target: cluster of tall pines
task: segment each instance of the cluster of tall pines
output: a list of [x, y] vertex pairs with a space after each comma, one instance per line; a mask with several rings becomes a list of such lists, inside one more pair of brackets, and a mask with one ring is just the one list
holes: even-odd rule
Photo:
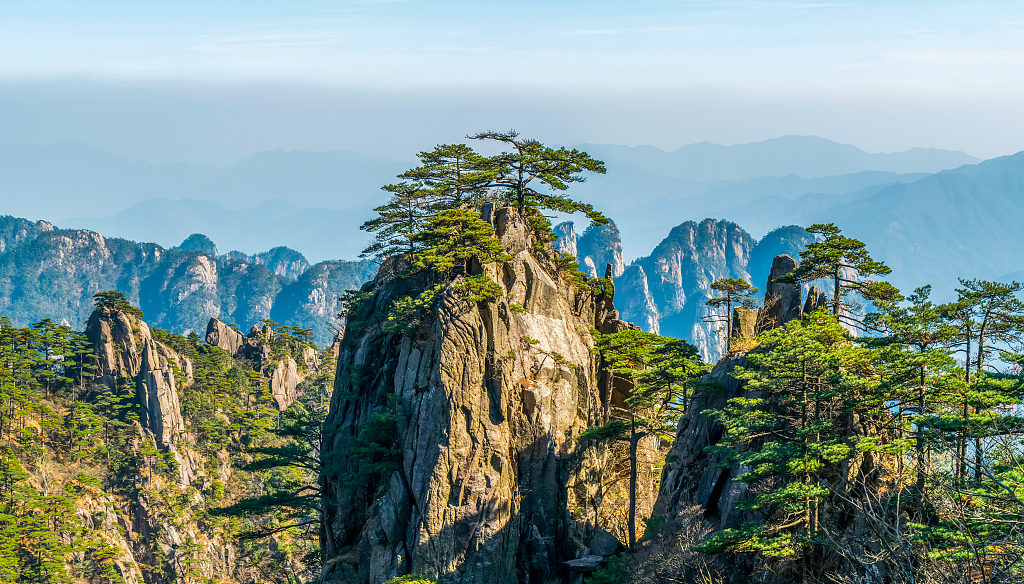
[[[962, 279], [953, 301], [933, 302], [929, 285], [904, 296], [889, 284], [867, 278], [891, 272], [887, 266], [872, 259], [863, 245], [829, 224], [809, 227], [819, 238], [802, 253], [799, 267], [781, 282], [820, 282], [832, 292], [826, 305], [780, 327], [769, 327], [731, 347], [744, 353], [742, 363], [730, 373], [744, 388], [723, 407], [700, 411], [717, 422], [722, 438], [707, 448], [707, 455], [715, 456], [729, 481], [747, 486], [736, 507], [746, 520], [739, 526], [707, 533], [689, 550], [700, 553], [691, 560], [712, 572], [716, 560], [741, 558], [748, 577], [758, 581], [941, 582], [1020, 582], [1024, 577], [1024, 426], [1020, 409], [1024, 380], [1024, 305], [1021, 284]], [[752, 287], [745, 281], [732, 279], [715, 283], [722, 296], [708, 303], [715, 306], [749, 303]], [[637, 561], [617, 565], [620, 576], [658, 573], [659, 568]]]
[[[168, 445], [160, 445], [140, 423], [138, 390], [134, 379], [119, 376], [111, 386], [96, 381], [99, 359], [86, 334], [46, 319], [21, 329], [0, 317], [0, 582], [39, 583], [158, 581], [190, 583], [211, 581], [205, 542], [188, 535], [168, 553], [158, 542], [164, 528], [174, 528], [179, 535], [195, 528], [206, 537], [243, 535], [237, 551], [241, 571], [287, 581], [302, 576], [302, 568], [319, 566], [317, 531], [291, 528], [318, 519], [319, 499], [295, 494], [317, 477], [295, 465], [298, 456], [319, 457], [306, 438], [320, 430], [332, 376], [312, 375], [303, 382], [303, 398], [283, 413], [275, 410], [265, 375], [256, 364], [201, 341], [195, 332], [185, 336], [157, 329], [151, 331], [156, 340], [192, 361], [192, 384], [182, 383], [186, 375], [174, 365], [188, 440], [177, 446], [196, 452], [209, 479], [203, 492], [181, 482], [178, 458]], [[270, 323], [277, 333], [268, 342], [272, 360], [299, 352], [310, 343], [310, 331]], [[157, 522], [156, 531], [141, 539], [128, 538], [118, 521], [139, 500], [147, 500], [148, 512]], [[141, 318], [143, 314], [116, 291], [95, 294], [97, 309]], [[288, 531], [287, 550], [270, 551], [264, 543], [245, 539]]]

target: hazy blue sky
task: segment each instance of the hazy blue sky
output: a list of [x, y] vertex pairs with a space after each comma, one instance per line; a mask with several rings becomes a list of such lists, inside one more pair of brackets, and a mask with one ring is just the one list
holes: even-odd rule
[[49, 142], [73, 137], [132, 157], [223, 164], [267, 148], [322, 150], [339, 147], [408, 158], [412, 151], [480, 129], [516, 127], [550, 142], [652, 144], [670, 150], [698, 140], [735, 144], [787, 134], [814, 134], [878, 152], [925, 146], [956, 149], [987, 157], [1024, 150], [1024, 2], [871, 1], [867, 2], [549, 2], [302, 1], [280, 2], [12, 2], [0, 0], [0, 142]]

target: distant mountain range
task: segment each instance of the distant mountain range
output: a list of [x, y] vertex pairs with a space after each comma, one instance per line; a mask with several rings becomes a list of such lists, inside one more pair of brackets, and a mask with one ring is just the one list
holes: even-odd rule
[[621, 164], [628, 164], [657, 175], [705, 182], [739, 180], [752, 177], [797, 175], [803, 178], [815, 178], [855, 173], [870, 170], [904, 173], [920, 172], [933, 173], [945, 169], [978, 162], [980, 160], [963, 152], [926, 148], [915, 148], [904, 152], [884, 153], [868, 153], [852, 145], [837, 143], [820, 137], [791, 135], [757, 142], [725, 146], [704, 142], [684, 146], [673, 152], [668, 152], [649, 146], [632, 147], [609, 145], [584, 144], [575, 146], [602, 160], [613, 160]]
[[[981, 162], [964, 153], [919, 148], [900, 153], [874, 154], [816, 137], [789, 136], [757, 143], [728, 146], [700, 143], [669, 152], [650, 147], [577, 145], [605, 162], [609, 172], [572, 187], [572, 194], [613, 216], [621, 233], [621, 256], [627, 263], [647, 255], [681, 223], [709, 218], [732, 221], [756, 240], [779, 226], [833, 221], [893, 267], [892, 281], [905, 289], [925, 283], [934, 283], [937, 292], [951, 292], [958, 276], [996, 278], [1022, 270], [1015, 254], [1024, 240], [1021, 182], [1024, 178], [1024, 153]], [[385, 196], [379, 189], [411, 163], [341, 151], [318, 153], [273, 151], [260, 153], [227, 168], [208, 168], [180, 163], [157, 165], [113, 155], [74, 141], [47, 146], [0, 146], [0, 188], [5, 212], [49, 219], [62, 215], [59, 226], [90, 229], [104, 235], [172, 247], [193, 233], [204, 233], [237, 257], [255, 258], [256, 252], [286, 245], [311, 261], [356, 257], [369, 238], [357, 228]]]
[[205, 235], [196, 234], [170, 250], [155, 244], [108, 237], [87, 230], [57, 229], [47, 222], [0, 216], [0, 312], [20, 327], [47, 318], [81, 329], [94, 307], [93, 293], [116, 289], [144, 311], [148, 323], [178, 333], [197, 332], [202, 336], [211, 316], [236, 325], [244, 331], [268, 318], [287, 325], [312, 329], [319, 345], [329, 344], [337, 330], [338, 297], [347, 290], [358, 287], [376, 273], [376, 265], [370, 262], [324, 261], [311, 266], [298, 252], [280, 247], [254, 256], [216, 255], [216, 245]]
[[168, 245], [184, 240], [188, 235], [198, 232], [208, 235], [224, 250], [236, 250], [244, 255], [270, 247], [287, 246], [297, 250], [313, 261], [342, 258], [356, 258], [369, 241], [370, 235], [359, 230], [359, 226], [374, 215], [372, 206], [340, 210], [317, 208], [303, 208], [280, 199], [272, 199], [251, 207], [233, 210], [214, 202], [194, 199], [149, 199], [109, 217], [74, 217], [58, 222], [62, 227], [86, 229], [138, 241], [153, 241]]
[[[368, 238], [356, 228], [373, 214], [371, 209], [386, 198], [380, 189], [413, 163], [337, 150], [323, 153], [264, 151], [228, 167], [214, 168], [181, 163], [159, 164], [131, 160], [72, 140], [46, 146], [0, 145], [0, 213], [54, 222], [63, 227], [86, 228], [111, 236], [154, 242], [169, 247], [196, 231], [208, 234], [226, 250], [234, 249], [247, 254], [283, 245], [298, 250], [312, 261], [356, 257]], [[965, 153], [931, 149], [914, 149], [903, 153], [871, 154], [857, 148], [810, 136], [788, 136], [762, 142], [729, 146], [700, 143], [669, 152], [646, 146], [577, 145], [605, 161], [609, 173], [573, 187], [574, 194], [616, 218], [623, 232], [624, 257], [631, 259], [647, 251], [684, 219], [767, 196], [794, 199], [808, 193], [842, 194], [877, 185], [906, 182], [936, 171], [978, 161]]]

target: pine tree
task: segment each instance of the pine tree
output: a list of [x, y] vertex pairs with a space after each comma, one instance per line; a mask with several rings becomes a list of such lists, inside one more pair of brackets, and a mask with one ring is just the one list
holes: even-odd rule
[[482, 157], [465, 144], [447, 144], [436, 146], [432, 151], [418, 153], [421, 165], [402, 174], [397, 177], [422, 186], [427, 190], [423, 193], [431, 210], [437, 212], [447, 209], [465, 207], [474, 208], [486, 200], [487, 192], [497, 175], [496, 171], [486, 158]]
[[871, 258], [862, 242], [842, 235], [839, 228], [832, 223], [812, 225], [806, 229], [810, 233], [821, 236], [822, 240], [810, 244], [800, 254], [801, 260], [797, 268], [779, 281], [788, 282], [808, 282], [820, 279], [832, 280], [833, 286], [833, 297], [829, 304], [833, 315], [845, 324], [863, 329], [863, 322], [853, 317], [861, 307], [849, 301], [850, 295], [855, 293], [868, 301], [883, 300], [894, 301], [899, 299], [899, 292], [891, 285], [883, 281], [873, 281], [864, 279], [874, 275], [885, 275], [891, 273], [891, 269], [884, 264]]
[[[949, 348], [956, 334], [956, 329], [943, 319], [941, 308], [929, 300], [931, 286], [918, 287], [907, 299], [906, 307], [895, 302], [875, 301], [878, 312], [868, 315], [868, 324], [877, 330], [884, 331], [884, 335], [872, 341], [872, 345], [880, 348], [878, 364], [883, 381], [880, 390], [886, 393], [888, 407], [897, 409], [896, 427], [892, 429], [898, 435], [905, 431], [902, 424], [905, 420], [914, 426], [914, 447], [916, 470], [915, 495], [917, 499], [916, 513], [919, 521], [923, 521], [929, 450], [933, 442], [942, 447], [941, 435], [929, 438], [929, 419], [945, 414], [945, 406], [951, 402], [960, 388], [956, 378], [955, 363]], [[903, 416], [908, 413], [913, 415], [908, 419]]]
[[[528, 217], [546, 209], [568, 213], [583, 212], [595, 226], [607, 223], [608, 219], [589, 204], [573, 200], [562, 194], [573, 183], [583, 183], [586, 179], [582, 173], [586, 171], [605, 174], [604, 163], [576, 149], [569, 150], [565, 148], [553, 149], [533, 139], [520, 139], [518, 131], [512, 130], [507, 132], [482, 132], [466, 137], [476, 140], [493, 140], [501, 142], [512, 150], [487, 159], [488, 168], [495, 174], [489, 185], [505, 192], [504, 196], [519, 209], [521, 214]], [[551, 192], [542, 192], [531, 184], [535, 180], [549, 188]]]
[[999, 384], [988, 382], [986, 372], [994, 369], [994, 357], [1007, 348], [1020, 343], [1024, 337], [1024, 304], [1016, 296], [1024, 287], [1018, 282], [1007, 284], [978, 280], [960, 280], [961, 288], [957, 288], [958, 300], [942, 306], [940, 310], [956, 331], [952, 344], [957, 351], [964, 353], [964, 393], [962, 403], [963, 430], [961, 434], [957, 456], [959, 460], [958, 476], [966, 477], [968, 465], [973, 467], [975, 481], [980, 479], [985, 439], [975, 435], [973, 464], [968, 461], [967, 434], [972, 433], [971, 413], [981, 415], [991, 408], [1015, 403], [1017, 396], [1008, 394], [1000, 389]]
[[391, 197], [387, 203], [374, 209], [378, 216], [362, 224], [360, 229], [375, 234], [373, 242], [362, 252], [360, 257], [372, 257], [380, 261], [390, 257], [416, 253], [418, 246], [414, 236], [423, 229], [424, 223], [431, 212], [428, 197], [428, 192], [420, 183], [399, 183], [384, 186], [383, 190], [390, 193]]
[[675, 424], [685, 409], [688, 394], [694, 382], [706, 372], [695, 347], [683, 341], [637, 330], [627, 330], [600, 336], [597, 345], [607, 371], [631, 383], [630, 395], [625, 399], [626, 409], [613, 414], [606, 423], [589, 429], [580, 435], [580, 440], [613, 441], [626, 441], [629, 445], [629, 499], [628, 520], [629, 548], [634, 549], [636, 545], [636, 504], [638, 477], [638, 446], [645, 437], [652, 436], [667, 440], [673, 435]]
[[726, 307], [724, 315], [714, 313], [705, 320], [722, 325], [726, 341], [727, 351], [731, 351], [732, 347], [731, 329], [734, 306], [741, 306], [752, 309], [756, 301], [752, 298], [759, 290], [741, 278], [723, 278], [712, 283], [711, 289], [723, 295], [711, 298], [705, 304], [714, 308]]
[[708, 447], [709, 452], [722, 455], [731, 469], [744, 469], [734, 480], [767, 485], [753, 500], [740, 508], [762, 513], [768, 520], [716, 532], [700, 549], [706, 552], [754, 552], [770, 558], [794, 555], [801, 546], [811, 545], [820, 526], [819, 505], [831, 492], [827, 484], [841, 484], [845, 477], [841, 464], [852, 456], [851, 444], [846, 440], [850, 410], [867, 419], [878, 417], [886, 408], [870, 379], [874, 370], [870, 351], [854, 344], [836, 317], [819, 311], [809, 317], [759, 335], [760, 349], [747, 355], [747, 367], [737, 367], [733, 376], [745, 382], [748, 395], [758, 396], [731, 398], [723, 409], [704, 412], [720, 423], [725, 433], [718, 444]]
[[468, 274], [470, 270], [469, 260], [476, 258], [482, 263], [497, 261], [506, 261], [511, 259], [502, 247], [501, 242], [494, 237], [494, 229], [489, 223], [481, 218], [479, 213], [470, 209], [455, 208], [442, 211], [430, 217], [422, 231], [413, 238], [424, 245], [424, 249], [415, 256], [415, 264], [422, 269], [427, 269], [440, 273], [447, 279], [453, 274]]

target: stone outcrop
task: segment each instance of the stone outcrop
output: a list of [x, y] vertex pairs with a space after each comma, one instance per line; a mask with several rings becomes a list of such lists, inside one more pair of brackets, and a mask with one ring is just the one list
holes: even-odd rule
[[789, 321], [799, 319], [801, 315], [802, 306], [801, 287], [799, 283], [789, 283], [777, 281], [783, 278], [797, 268], [798, 262], [788, 255], [778, 255], [773, 260], [771, 269], [765, 288], [764, 310], [766, 314], [766, 322], [770, 323], [769, 326], [782, 326]]
[[270, 374], [269, 382], [271, 393], [279, 410], [283, 411], [293, 404], [299, 397], [297, 387], [306, 376], [299, 374], [296, 361], [290, 356], [280, 361]]
[[622, 315], [639, 325], [645, 331], [656, 333], [660, 333], [660, 315], [658, 306], [649, 288], [647, 275], [642, 266], [635, 263], [630, 265], [620, 277], [615, 280], [618, 304]]
[[724, 357], [703, 380], [718, 383], [722, 389], [714, 392], [705, 392], [695, 395], [684, 417], [680, 420], [669, 458], [663, 470], [661, 487], [654, 513], [672, 518], [694, 503], [705, 509], [705, 517], [718, 529], [740, 526], [749, 516], [736, 509], [736, 504], [746, 492], [747, 485], [732, 480], [736, 472], [719, 466], [722, 455], [708, 453], [705, 449], [718, 441], [722, 433], [715, 420], [701, 414], [703, 410], [724, 408], [730, 398], [740, 396], [741, 384], [729, 374], [737, 367], [746, 363], [746, 353], [738, 352]]
[[[565, 582], [576, 573], [565, 562], [594, 555], [587, 547], [595, 533], [602, 503], [601, 477], [612, 465], [604, 448], [577, 442], [582, 431], [607, 419], [606, 405], [624, 398], [603, 380], [591, 330], [630, 328], [620, 321], [610, 299], [566, 284], [546, 260], [534, 256], [531, 231], [515, 210], [485, 208], [482, 215], [491, 222], [512, 260], [479, 267], [502, 288], [498, 300], [479, 302], [464, 300], [452, 285], [441, 292], [433, 312], [406, 336], [384, 333], [379, 326], [394, 300], [421, 291], [427, 284], [413, 279], [391, 280], [389, 267], [363, 289], [373, 294], [358, 315], [361, 327], [347, 330], [341, 342], [335, 390], [326, 426], [338, 429], [325, 443], [324, 460], [337, 462], [338, 473], [325, 477], [325, 581], [378, 584], [408, 572], [443, 578], [446, 583]], [[393, 469], [358, 481], [369, 461], [351, 459], [347, 453], [369, 439], [366, 428], [393, 423], [380, 439], [394, 452]]]
[[160, 446], [169, 446], [185, 432], [179, 401], [178, 386], [191, 383], [192, 365], [189, 359], [179, 356], [175, 352], [154, 340], [146, 323], [132, 314], [99, 307], [88, 320], [86, 334], [99, 358], [96, 381], [113, 388], [121, 377], [135, 384], [139, 403], [140, 424], [152, 433]]
[[805, 303], [803, 309], [803, 314], [809, 314], [821, 308], [827, 308], [829, 303], [827, 295], [819, 290], [818, 286], [811, 286]]
[[315, 349], [311, 347], [304, 347], [301, 354], [301, 365], [291, 355], [277, 361], [271, 360], [271, 343], [275, 334], [272, 328], [266, 324], [261, 328], [254, 325], [246, 336], [226, 325], [216, 318], [212, 318], [207, 327], [206, 342], [226, 350], [233, 356], [251, 358], [268, 378], [270, 390], [278, 409], [283, 411], [293, 404], [300, 396], [297, 386], [311, 373], [320, 373], [322, 365]]
[[216, 318], [211, 318], [207, 327], [205, 341], [209, 344], [216, 346], [227, 351], [233, 356], [238, 354], [245, 341], [245, 337], [239, 332], [235, 330]]
[[759, 309], [740, 306], [734, 308], [730, 336], [736, 339], [743, 339], [755, 337], [759, 313]]

